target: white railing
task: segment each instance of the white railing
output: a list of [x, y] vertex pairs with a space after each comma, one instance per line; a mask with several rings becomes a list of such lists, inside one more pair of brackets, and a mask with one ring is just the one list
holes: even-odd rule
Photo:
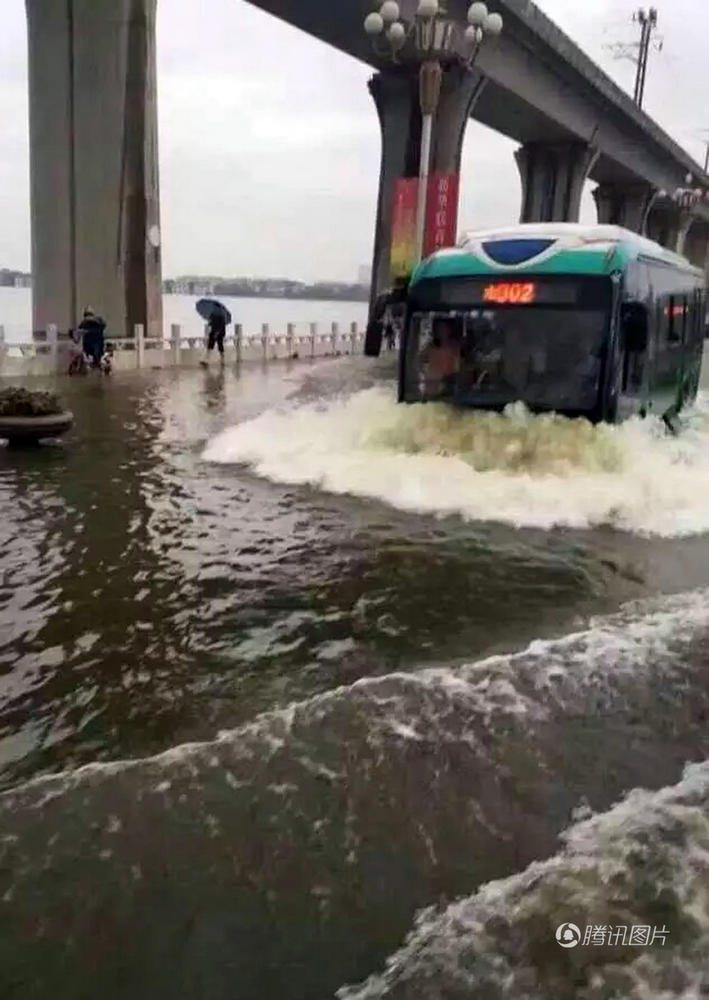
[[[310, 323], [308, 334], [298, 333], [296, 324], [288, 323], [284, 332], [273, 332], [268, 324], [263, 324], [260, 333], [245, 334], [241, 325], [234, 325], [233, 332], [225, 338], [225, 361], [229, 363], [254, 362], [267, 363], [280, 360], [305, 360], [361, 353], [364, 336], [357, 323], [351, 323], [348, 331], [342, 331], [338, 323], [332, 323], [329, 332], [320, 332], [317, 323]], [[179, 325], [171, 325], [169, 337], [155, 338], [146, 337], [143, 326], [137, 325], [131, 338], [106, 336], [106, 342], [112, 345], [114, 367], [119, 370], [189, 366], [195, 367], [205, 357], [206, 332], [201, 336], [184, 336]], [[46, 339], [17, 343], [6, 343], [4, 329], [0, 325], [0, 375], [50, 374], [67, 370], [73, 347], [68, 337], [59, 335], [56, 326], [49, 325], [46, 332]]]

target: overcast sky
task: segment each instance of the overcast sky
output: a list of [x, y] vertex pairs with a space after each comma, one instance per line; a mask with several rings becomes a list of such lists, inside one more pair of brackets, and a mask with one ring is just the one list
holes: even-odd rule
[[[241, 274], [355, 280], [359, 264], [370, 263], [381, 143], [376, 115], [365, 84], [372, 71], [239, 0], [159, 0], [158, 65], [162, 219], [165, 277], [181, 273]], [[709, 128], [709, 63], [706, 52], [709, 35], [709, 4], [704, 0], [673, 0], [658, 8], [665, 49], [651, 56], [645, 108], [696, 158], [704, 157], [700, 131]], [[24, 0], [2, 0], [0, 31], [0, 267], [30, 267], [26, 36]], [[520, 195], [512, 142], [472, 122], [467, 130], [462, 169], [460, 229], [517, 221]], [[626, 89], [632, 89], [634, 69], [630, 63], [614, 60], [604, 46], [616, 40], [632, 41], [638, 33], [630, 18], [638, 0], [541, 0], [540, 7]], [[583, 211], [588, 222], [595, 218], [587, 191]]]

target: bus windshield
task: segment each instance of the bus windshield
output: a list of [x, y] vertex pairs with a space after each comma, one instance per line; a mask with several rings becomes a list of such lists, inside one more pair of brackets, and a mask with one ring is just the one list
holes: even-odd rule
[[609, 304], [597, 301], [589, 308], [515, 304], [489, 305], [446, 311], [439, 309], [411, 313], [405, 344], [403, 399], [407, 401], [448, 400], [464, 406], [497, 408], [520, 400], [533, 409], [580, 413], [591, 412], [598, 404], [603, 364], [609, 329]]

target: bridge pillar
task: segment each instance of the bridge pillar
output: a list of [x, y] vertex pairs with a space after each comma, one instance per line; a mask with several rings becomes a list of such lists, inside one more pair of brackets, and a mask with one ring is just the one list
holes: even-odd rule
[[593, 192], [597, 208], [598, 224], [618, 225], [642, 235], [646, 232], [648, 217], [653, 204], [658, 195], [657, 189], [648, 184], [617, 185], [605, 183], [598, 186]]
[[688, 235], [695, 219], [694, 212], [687, 210], [681, 210], [676, 214], [672, 236], [674, 238], [668, 247], [681, 255], [687, 255], [687, 250], [686, 243]]
[[[421, 118], [418, 91], [418, 74], [407, 69], [399, 68], [378, 73], [369, 81], [369, 89], [375, 103], [380, 123], [382, 148], [378, 202], [375, 232], [370, 309], [378, 295], [390, 285], [390, 257], [395, 186], [398, 177], [418, 177], [421, 137]], [[467, 72], [457, 66], [444, 70], [438, 107], [434, 121], [430, 170], [458, 174], [466, 124], [473, 107], [485, 84], [485, 78], [475, 72]]]
[[528, 143], [516, 151], [515, 156], [522, 183], [522, 205], [519, 222], [578, 222], [583, 185], [599, 154], [595, 149], [582, 143], [555, 144], [537, 143]]
[[680, 207], [670, 202], [655, 205], [649, 215], [647, 225], [647, 236], [666, 248], [682, 255], [686, 255], [685, 243], [696, 217], [692, 210]]
[[684, 255], [697, 267], [705, 271], [709, 283], [709, 224], [695, 217], [685, 238]]
[[34, 329], [44, 329], [53, 322], [63, 329], [76, 325], [86, 303], [105, 316], [111, 334], [123, 337], [141, 323], [148, 336], [162, 335], [162, 312], [158, 177], [155, 46], [156, 0], [26, 0], [29, 52], [30, 147]]

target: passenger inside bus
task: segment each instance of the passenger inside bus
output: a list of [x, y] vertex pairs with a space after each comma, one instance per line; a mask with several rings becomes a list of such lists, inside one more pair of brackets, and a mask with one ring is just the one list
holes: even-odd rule
[[462, 337], [462, 325], [460, 320], [446, 317], [436, 317], [433, 322], [430, 342], [423, 348], [422, 355], [425, 398], [444, 398], [454, 395], [455, 384], [460, 365]]

